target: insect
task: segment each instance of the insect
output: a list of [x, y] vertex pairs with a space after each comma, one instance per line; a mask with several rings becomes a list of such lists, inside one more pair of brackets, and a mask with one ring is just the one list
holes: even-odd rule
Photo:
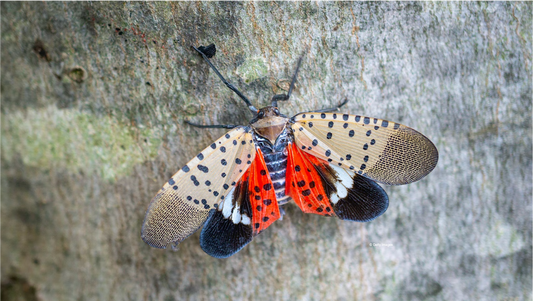
[[257, 110], [246, 97], [222, 76], [209, 59], [215, 54], [216, 49], [213, 45], [194, 47], [220, 79], [243, 100], [255, 116], [247, 126], [227, 125], [200, 125], [189, 122], [193, 126], [208, 128], [228, 128], [228, 132], [201, 152], [168, 180], [149, 205], [141, 231], [141, 238], [152, 247], [165, 248], [170, 245], [174, 248], [182, 241], [203, 226], [200, 237], [201, 248], [209, 255], [219, 258], [229, 257], [239, 251], [257, 235], [283, 216], [283, 206], [292, 200], [303, 212], [336, 217], [341, 219], [362, 222], [371, 221], [385, 212], [389, 203], [387, 194], [377, 182], [393, 185], [406, 184], [419, 180], [433, 170], [438, 160], [438, 151], [432, 142], [420, 133], [406, 126], [385, 120], [336, 112], [345, 102], [334, 108], [301, 113], [289, 118], [279, 112], [278, 101], [287, 101], [292, 92], [303, 57], [299, 59], [287, 94], [273, 95], [271, 106]]

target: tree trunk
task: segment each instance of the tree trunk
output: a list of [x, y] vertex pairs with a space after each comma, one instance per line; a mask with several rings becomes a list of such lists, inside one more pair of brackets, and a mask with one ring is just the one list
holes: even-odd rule
[[[97, 2], [85, 3], [61, 2], [1, 3], [1, 120], [1, 220], [2, 300], [503, 300], [527, 300], [531, 298], [532, 264], [532, 84], [531, 59], [532, 3], [439, 2], [435, 3], [267, 2]], [[184, 120], [207, 124], [247, 124], [252, 117], [244, 103], [224, 85], [190, 46], [216, 44], [218, 52], [212, 60], [226, 78], [235, 85], [258, 107], [269, 105], [272, 95], [285, 92], [299, 56], [305, 55], [293, 96], [279, 107], [288, 117], [303, 111], [331, 107], [347, 99], [343, 112], [387, 119], [413, 127], [431, 139], [441, 153], [436, 169], [421, 181], [405, 186], [385, 187], [391, 201], [387, 213], [371, 222], [362, 224], [302, 213], [293, 203], [287, 207], [287, 214], [229, 259], [213, 259], [200, 250], [198, 232], [181, 243], [177, 252], [151, 248], [140, 239], [140, 229], [149, 201], [170, 176], [205, 147], [224, 134], [224, 130], [191, 128]]]

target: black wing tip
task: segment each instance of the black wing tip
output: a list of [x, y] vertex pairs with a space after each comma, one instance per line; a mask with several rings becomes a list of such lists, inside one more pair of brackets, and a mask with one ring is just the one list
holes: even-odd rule
[[340, 200], [333, 206], [335, 213], [339, 219], [360, 222], [368, 222], [373, 220], [385, 213], [389, 205], [389, 199], [383, 188], [374, 181], [362, 176], [355, 175], [354, 178], [353, 188], [348, 191], [348, 195], [344, 198]]
[[253, 239], [252, 228], [250, 225], [245, 225], [241, 223], [234, 224], [232, 220], [224, 218], [224, 217], [220, 211], [213, 210], [203, 228], [200, 237], [200, 246], [205, 253], [216, 258], [227, 258], [235, 254], [244, 248]]
[[[338, 218], [345, 220], [359, 222], [369, 222], [374, 220], [378, 217], [385, 213], [388, 208], [389, 203], [387, 197], [385, 202], [377, 208], [372, 208], [374, 209], [364, 211], [360, 210], [350, 211], [352, 210], [346, 210], [342, 206], [334, 206], [334, 210]], [[342, 200], [338, 202], [342, 202]]]
[[211, 246], [207, 246], [201, 242], [203, 241], [201, 239], [200, 244], [200, 245], [202, 249], [204, 252], [212, 257], [219, 259], [223, 259], [228, 258], [232, 256], [244, 248], [245, 245], [244, 245], [237, 249], [231, 250], [225, 250], [214, 248]]
[[388, 198], [387, 196], [386, 202], [381, 208], [377, 208], [374, 210], [369, 212], [365, 212], [366, 215], [363, 215], [355, 219], [351, 219], [351, 221], [360, 222], [369, 222], [374, 220], [382, 215], [387, 211], [389, 204]]

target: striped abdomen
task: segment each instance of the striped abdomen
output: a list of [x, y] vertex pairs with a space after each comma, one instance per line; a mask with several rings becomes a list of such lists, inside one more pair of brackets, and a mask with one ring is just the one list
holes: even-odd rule
[[284, 149], [281, 151], [276, 151], [268, 153], [263, 153], [264, 159], [272, 181], [275, 191], [277, 200], [279, 205], [286, 204], [291, 198], [285, 194], [285, 182], [287, 162], [287, 155]]

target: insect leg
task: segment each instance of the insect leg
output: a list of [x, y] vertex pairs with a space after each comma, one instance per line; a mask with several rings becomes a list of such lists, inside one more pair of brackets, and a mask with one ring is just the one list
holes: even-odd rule
[[323, 109], [317, 110], [313, 110], [313, 112], [332, 112], [337, 111], [348, 102], [348, 99], [345, 99], [342, 103], [336, 106], [337, 107]]
[[189, 121], [186, 120], [185, 122], [190, 125], [195, 127], [202, 128], [221, 128], [232, 129], [236, 127], [238, 127], [238, 125], [204, 125], [193, 123]]
[[297, 63], [297, 66], [295, 71], [287, 94], [278, 94], [273, 96], [272, 99], [272, 106], [276, 107], [278, 106], [277, 102], [280, 101], [287, 101], [289, 98], [291, 94], [295, 84], [297, 77], [298, 72], [304, 55], [301, 55]]
[[[216, 74], [223, 82], [226, 86], [238, 95], [246, 104], [251, 111], [256, 115], [258, 111], [244, 95], [232, 84], [227, 81], [220, 73], [217, 69], [210, 61], [207, 55], [197, 48], [193, 46], [192, 47], [200, 54], [201, 54], [204, 59], [209, 65]], [[213, 49], [214, 52], [214, 44], [212, 44], [206, 47], [201, 46], [200, 48], [205, 49]], [[210, 46], [213, 45], [213, 47]]]

